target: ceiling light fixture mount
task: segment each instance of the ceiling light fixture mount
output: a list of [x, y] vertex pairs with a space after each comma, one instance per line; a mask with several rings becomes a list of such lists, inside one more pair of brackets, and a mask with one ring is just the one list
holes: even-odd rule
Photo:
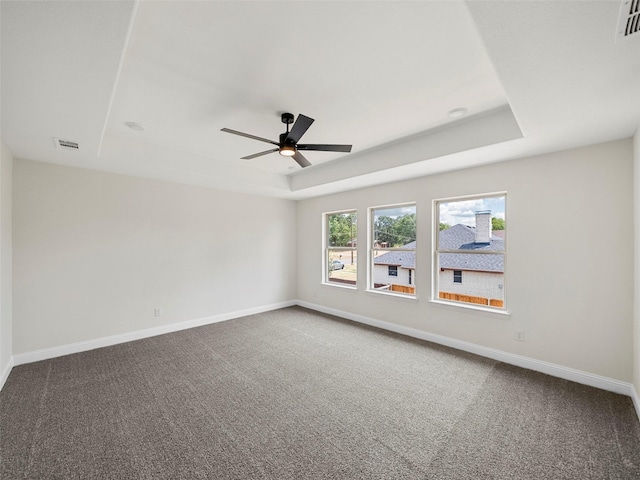
[[282, 123], [289, 125], [294, 123], [294, 115], [286, 112], [281, 114], [281, 119]]

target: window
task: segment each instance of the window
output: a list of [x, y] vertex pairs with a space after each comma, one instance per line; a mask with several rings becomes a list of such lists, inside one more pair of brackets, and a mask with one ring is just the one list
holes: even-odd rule
[[371, 208], [370, 213], [371, 242], [370, 249], [370, 290], [381, 292], [391, 292], [396, 294], [413, 296], [416, 292], [415, 288], [416, 248], [416, 204], [397, 205]]
[[462, 283], [462, 271], [460, 270], [453, 270], [453, 282], [456, 283]]
[[325, 230], [324, 279], [326, 283], [356, 287], [357, 278], [357, 215], [355, 210], [325, 214]]
[[505, 278], [506, 238], [506, 193], [495, 194], [440, 200], [435, 202], [435, 227], [436, 239], [434, 251], [434, 300], [457, 303], [463, 305], [473, 305], [505, 310]]

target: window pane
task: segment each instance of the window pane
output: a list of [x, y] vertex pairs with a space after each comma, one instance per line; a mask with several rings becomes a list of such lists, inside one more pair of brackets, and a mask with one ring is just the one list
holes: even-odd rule
[[324, 278], [326, 282], [352, 286], [356, 287], [357, 273], [357, 252], [356, 248], [357, 240], [357, 215], [355, 211], [344, 211], [338, 213], [326, 214], [326, 226], [325, 251], [324, 262], [325, 260], [325, 271]]
[[328, 233], [327, 246], [332, 247], [356, 247], [357, 229], [357, 219], [356, 212], [344, 212], [346, 213], [331, 214], [327, 216], [328, 220]]
[[[394, 248], [406, 246], [416, 240], [416, 209], [415, 205], [409, 205], [396, 207], [377, 209], [373, 210], [373, 234], [374, 248]], [[415, 248], [415, 245], [408, 247]]]
[[404, 294], [415, 295], [415, 287], [414, 283], [416, 263], [415, 259], [416, 239], [416, 205], [398, 205], [373, 209], [371, 210], [372, 248], [371, 256], [372, 262], [371, 288], [380, 291], [386, 291]]
[[437, 207], [438, 216], [437, 267], [436, 277], [437, 285], [437, 298], [446, 300], [493, 307], [504, 308], [505, 206], [506, 196], [499, 195], [438, 202]]
[[[440, 253], [439, 258], [440, 269], [438, 281], [439, 289], [438, 298], [489, 306], [503, 307], [504, 299], [504, 255], [496, 254], [460, 254]], [[464, 269], [460, 271], [460, 277], [456, 276], [455, 271], [464, 264]], [[456, 282], [456, 278], [460, 278], [460, 282]]]
[[[415, 266], [415, 251], [405, 252], [374, 252], [375, 255], [372, 280], [373, 280], [373, 289], [381, 291], [388, 291], [398, 293], [415, 294], [415, 287], [413, 283], [413, 279]], [[377, 263], [377, 259], [392, 254], [400, 254], [409, 258], [409, 263], [413, 262], [411, 266], [404, 267], [395, 265], [386, 265], [381, 263]]]
[[328, 271], [327, 278], [329, 282], [351, 285], [356, 285], [357, 275], [357, 251], [354, 249], [342, 249], [338, 250], [334, 249], [328, 249]]
[[505, 211], [505, 196], [490, 197], [438, 203], [439, 221], [438, 250], [469, 250], [504, 251]]

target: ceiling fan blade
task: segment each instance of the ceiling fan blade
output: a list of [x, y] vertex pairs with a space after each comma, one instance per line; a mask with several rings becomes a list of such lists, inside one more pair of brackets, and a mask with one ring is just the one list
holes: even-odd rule
[[301, 153], [296, 151], [296, 152], [293, 156], [293, 158], [300, 166], [304, 168], [305, 167], [311, 166], [311, 164]]
[[248, 160], [261, 156], [265, 155], [279, 151], [279, 148], [274, 148], [276, 149], [272, 149], [258, 153], [250, 155], [243, 157], [241, 157], [241, 159]]
[[279, 143], [276, 142], [271, 140], [260, 137], [245, 133], [230, 129], [226, 128], [222, 128], [221, 131], [245, 137], [264, 142], [279, 146]]
[[339, 152], [351, 152], [352, 145], [343, 145], [321, 144], [300, 144], [295, 147], [300, 150], [328, 151]]
[[315, 120], [302, 114], [299, 114], [298, 117], [293, 125], [291, 130], [287, 136], [285, 141], [293, 141], [293, 143], [297, 143]]

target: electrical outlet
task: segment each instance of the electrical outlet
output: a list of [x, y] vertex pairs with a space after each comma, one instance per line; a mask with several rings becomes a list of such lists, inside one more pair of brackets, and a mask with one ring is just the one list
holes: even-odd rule
[[524, 342], [524, 330], [522, 329], [517, 329], [515, 332], [515, 339], [518, 341]]
[[156, 307], [154, 310], [154, 317], [161, 317], [162, 315], [162, 309], [160, 307]]

